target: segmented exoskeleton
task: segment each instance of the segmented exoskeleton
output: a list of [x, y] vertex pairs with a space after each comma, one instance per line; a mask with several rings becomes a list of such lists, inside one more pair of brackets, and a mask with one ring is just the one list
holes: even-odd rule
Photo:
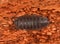
[[24, 16], [20, 16], [16, 18], [13, 22], [16, 28], [19, 29], [37, 29], [42, 28], [48, 25], [49, 23], [49, 19], [46, 17], [45, 17], [38, 15], [22, 15]]

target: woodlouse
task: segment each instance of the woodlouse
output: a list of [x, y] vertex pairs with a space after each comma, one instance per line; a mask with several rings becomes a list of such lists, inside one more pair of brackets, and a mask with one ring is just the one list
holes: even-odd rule
[[18, 17], [12, 22], [14, 23], [16, 28], [19, 29], [37, 29], [47, 26], [49, 23], [49, 19], [46, 17], [45, 17], [38, 15], [24, 15], [19, 17]]

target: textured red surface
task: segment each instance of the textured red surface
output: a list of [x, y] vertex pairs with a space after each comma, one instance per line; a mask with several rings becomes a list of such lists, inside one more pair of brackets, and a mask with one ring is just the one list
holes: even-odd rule
[[[60, 0], [0, 0], [0, 44], [60, 44]], [[12, 22], [16, 16], [17, 17], [24, 15], [25, 14], [33, 14], [42, 15], [48, 17], [52, 23], [46, 27], [41, 30], [43, 31], [38, 30], [32, 31], [22, 30], [18, 30], [14, 29], [14, 27], [12, 25], [13, 22]]]

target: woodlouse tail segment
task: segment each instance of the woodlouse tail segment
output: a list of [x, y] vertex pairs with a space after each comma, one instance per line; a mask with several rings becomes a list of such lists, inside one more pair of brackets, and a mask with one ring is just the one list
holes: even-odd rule
[[42, 18], [40, 22], [41, 26], [45, 26], [49, 24], [50, 24], [49, 18], [48, 20], [45, 16], [45, 18]]

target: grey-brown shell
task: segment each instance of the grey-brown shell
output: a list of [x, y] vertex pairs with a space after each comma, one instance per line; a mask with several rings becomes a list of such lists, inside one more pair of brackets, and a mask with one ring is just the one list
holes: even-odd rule
[[15, 22], [13, 22], [16, 28], [19, 29], [37, 29], [42, 28], [48, 25], [49, 23], [49, 19], [46, 17], [45, 17], [38, 15], [24, 15], [19, 17], [18, 17], [13, 21]]

